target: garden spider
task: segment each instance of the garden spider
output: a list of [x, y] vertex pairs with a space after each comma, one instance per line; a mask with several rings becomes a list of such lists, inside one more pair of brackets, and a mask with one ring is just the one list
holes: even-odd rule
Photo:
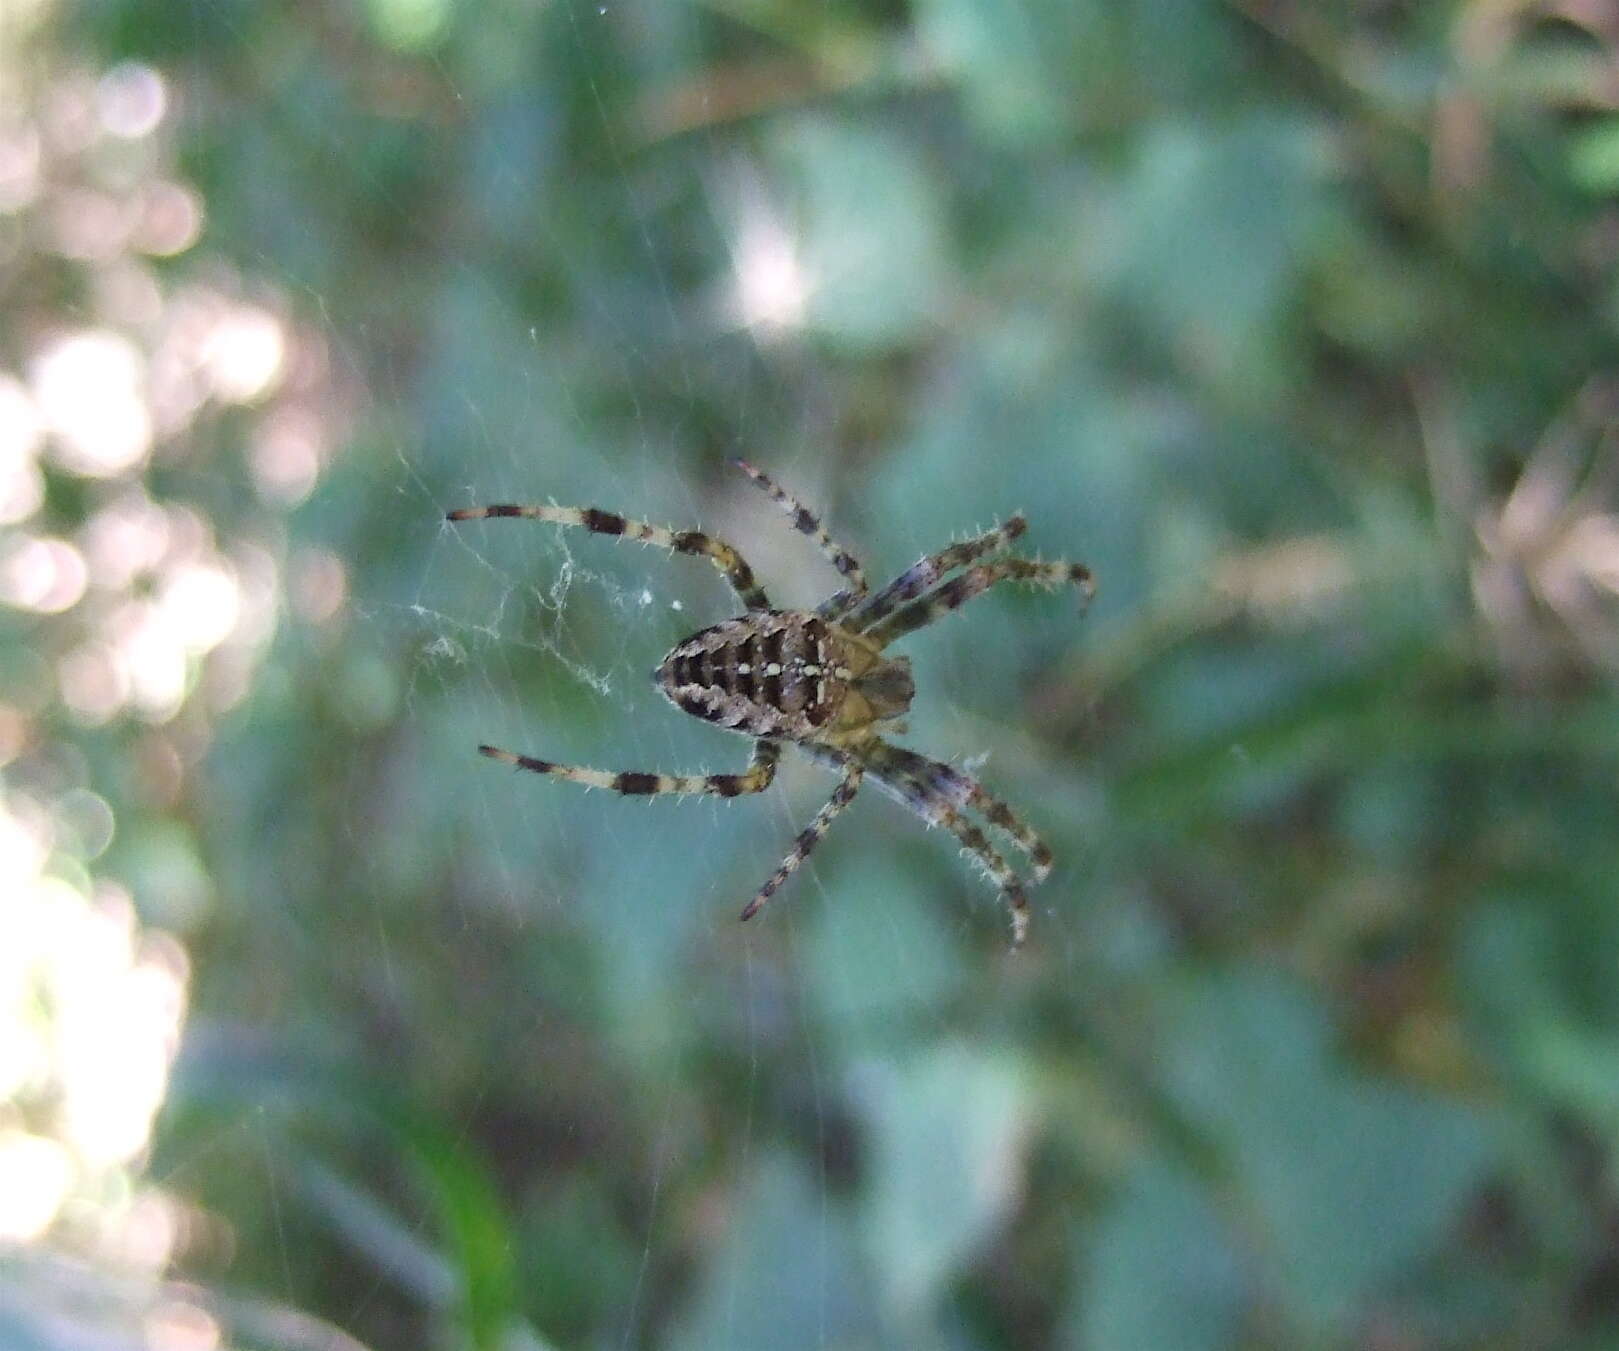
[[965, 812], [974, 809], [1029, 854], [1034, 884], [1048, 877], [1054, 858], [1045, 843], [1002, 802], [966, 773], [882, 739], [911, 705], [914, 691], [908, 658], [882, 655], [893, 641], [935, 620], [1003, 579], [1050, 587], [1074, 582], [1088, 600], [1094, 588], [1084, 565], [1002, 556], [979, 562], [1003, 550], [1027, 528], [1019, 514], [989, 532], [923, 558], [873, 594], [857, 561], [826, 534], [818, 519], [751, 464], [734, 463], [768, 494], [841, 574], [847, 584], [813, 611], [774, 610], [744, 559], [730, 545], [697, 531], [673, 531], [594, 508], [502, 504], [449, 511], [449, 521], [504, 517], [532, 518], [651, 543], [671, 551], [707, 557], [721, 571], [748, 613], [697, 632], [673, 648], [652, 674], [658, 689], [686, 713], [755, 739], [751, 763], [742, 774], [671, 775], [568, 766], [480, 744], [480, 753], [519, 768], [625, 794], [706, 793], [729, 798], [761, 791], [772, 782], [784, 740], [843, 773], [842, 781], [782, 862], [740, 914], [743, 921], [755, 915], [812, 851], [869, 773], [877, 784], [927, 823], [948, 829], [999, 886], [1011, 909], [1013, 948], [1024, 939], [1029, 915], [1023, 883]]

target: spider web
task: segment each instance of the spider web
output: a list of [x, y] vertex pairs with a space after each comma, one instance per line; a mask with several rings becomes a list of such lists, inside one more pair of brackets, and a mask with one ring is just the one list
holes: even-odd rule
[[[586, 471], [567, 473], [567, 457], [546, 455], [539, 467], [518, 447], [488, 448], [481, 481], [444, 502], [407, 456], [400, 456], [402, 480], [438, 534], [415, 593], [407, 603], [360, 610], [365, 622], [401, 631], [416, 647], [408, 698], [413, 706], [449, 699], [467, 733], [464, 755], [480, 741], [568, 764], [671, 773], [738, 771], [746, 765], [752, 740], [714, 730], [677, 712], [654, 688], [649, 673], [667, 649], [692, 632], [740, 610], [735, 596], [708, 562], [542, 522], [493, 520], [452, 524], [441, 521], [445, 506], [511, 501], [593, 506], [679, 528], [701, 528], [736, 545], [781, 608], [812, 607], [840, 584], [831, 567], [741, 475], [719, 474], [700, 485], [672, 471], [672, 457], [648, 457], [627, 475], [589, 472], [588, 451], [576, 451]], [[514, 814], [524, 837], [557, 852], [580, 840], [599, 841], [611, 864], [598, 871], [577, 846], [570, 866], [555, 852], [539, 860], [540, 876], [590, 879], [595, 925], [623, 905], [643, 947], [658, 933], [670, 941], [692, 937], [690, 916], [669, 918], [667, 911], [694, 911], [707, 941], [736, 941], [727, 927], [837, 781], [834, 775], [787, 748], [776, 784], [755, 802], [671, 795], [636, 801], [476, 763], [477, 800], [496, 852]], [[876, 814], [885, 835], [924, 826], [870, 791], [836, 826], [831, 842], [859, 837], [861, 815]], [[951, 644], [924, 664], [925, 678], [971, 679], [972, 661], [966, 645]], [[959, 741], [972, 743], [973, 718], [923, 690], [919, 719], [957, 727]], [[877, 557], [840, 529], [879, 583], [926, 551], [915, 531], [901, 562]], [[792, 909], [794, 890], [825, 890], [814, 857], [771, 910]], [[536, 482], [555, 464], [574, 488], [561, 495]], [[564, 904], [560, 881], [535, 893], [541, 904]], [[821, 476], [789, 464], [775, 472], [791, 483]], [[957, 762], [977, 771], [989, 756], [957, 751]], [[651, 894], [636, 881], [639, 875], [663, 880]], [[930, 841], [950, 854], [954, 844], [941, 834]]]
[[[887, 931], [891, 987], [880, 1004], [926, 1010], [936, 1005], [933, 971], [906, 944], [918, 912], [884, 913], [882, 888], [839, 881], [889, 851], [882, 874], [891, 880], [914, 860], [922, 825], [869, 791], [764, 913], [744, 929], [736, 914], [836, 784], [834, 775], [787, 749], [775, 785], [757, 798], [660, 797], [638, 800], [500, 769], [472, 753], [479, 740], [570, 764], [676, 773], [740, 771], [752, 741], [707, 727], [669, 707], [647, 677], [664, 651], [690, 632], [738, 610], [735, 596], [706, 562], [535, 521], [436, 522], [445, 506], [509, 500], [594, 505], [677, 527], [700, 527], [736, 544], [780, 606], [810, 605], [836, 588], [836, 575], [744, 479], [716, 479], [704, 494], [661, 457], [644, 460], [630, 476], [600, 475], [601, 485], [550, 493], [524, 452], [508, 447], [487, 457], [478, 482], [445, 504], [406, 457], [400, 470], [437, 536], [415, 596], [399, 606], [361, 610], [366, 623], [403, 632], [417, 645], [407, 702], [429, 722], [441, 724], [446, 702], [461, 736], [434, 749], [461, 762], [442, 771], [464, 790], [474, 836], [469, 853], [488, 864], [486, 899], [520, 923], [576, 925], [589, 933], [619, 1000], [611, 1040], [636, 1055], [672, 1056], [671, 1026], [657, 1015], [672, 1003], [703, 1015], [688, 986], [692, 966], [710, 971], [740, 1003], [733, 1014], [748, 1063], [743, 1105], [732, 1146], [738, 1176], [747, 1177], [761, 1151], [766, 1184], [790, 1189], [775, 1143], [761, 1144], [756, 1131], [759, 1055], [787, 1053], [807, 1066], [807, 1127], [820, 1161], [814, 1175], [821, 1261], [830, 1262], [827, 1103], [847, 1086], [826, 1082], [825, 1005], [793, 968], [814, 962], [799, 949], [817, 946], [823, 983], [838, 951], [867, 944], [873, 923]], [[621, 1344], [643, 1335], [645, 1288], [659, 1260], [663, 1182], [683, 1139], [669, 1120], [686, 1088], [672, 1061], [652, 1115], [659, 1127], [647, 1189], [648, 1226]], [[729, 1327], [727, 1345], [743, 1345], [774, 1308], [739, 1250], [709, 1274], [697, 1324]], [[829, 1290], [812, 1345], [836, 1344], [842, 1294]], [[864, 991], [844, 989], [840, 999], [853, 1010], [871, 1003]], [[941, 914], [930, 915], [965, 934], [970, 916]], [[937, 833], [926, 842], [949, 858], [954, 843]], [[849, 1273], [828, 1270], [821, 1279], [842, 1288]]]
[[[670, 645], [739, 609], [735, 596], [707, 562], [531, 520], [443, 521], [446, 509], [504, 501], [591, 507], [724, 538], [746, 557], [777, 607], [812, 607], [842, 584], [832, 567], [724, 457], [745, 454], [815, 513], [879, 586], [912, 561], [1032, 503], [949, 483], [922, 491], [913, 471], [840, 472], [826, 455], [830, 374], [792, 344], [736, 330], [733, 309], [671, 303], [677, 347], [701, 354], [704, 371], [662, 367], [627, 328], [605, 345], [630, 411], [615, 434], [580, 413], [591, 390], [559, 368], [544, 337], [517, 324], [477, 346], [477, 363], [454, 367], [459, 423], [397, 449], [397, 495], [432, 542], [410, 594], [362, 606], [363, 621], [414, 646], [408, 703], [431, 740], [423, 750], [468, 819], [467, 859], [481, 880], [459, 896], [537, 934], [584, 933], [604, 991], [601, 1047], [642, 1066], [651, 1157], [632, 1182], [644, 1209], [620, 1345], [820, 1348], [875, 1338], [882, 1323], [938, 1316], [937, 1288], [1008, 1214], [1018, 1181], [1012, 1162], [1030, 1110], [1020, 1068], [984, 1027], [1008, 994], [1006, 907], [973, 862], [870, 784], [762, 915], [742, 926], [736, 915], [837, 784], [833, 774], [787, 747], [775, 785], [757, 798], [627, 799], [493, 766], [473, 753], [480, 741], [572, 765], [672, 773], [737, 771], [751, 744], [678, 713], [653, 689], [648, 673]], [[1067, 595], [1029, 604], [993, 596], [906, 640], [919, 691], [904, 743], [983, 775], [1018, 808], [1041, 776], [1039, 749], [1008, 718], [1030, 623], [1061, 617], [1053, 653], [1073, 640], [1076, 607]], [[681, 1068], [692, 1038], [741, 1074], [724, 1119], [722, 1221], [698, 1254], [698, 1269], [672, 1309], [656, 1295], [676, 1248], [671, 1233], [695, 1157], [684, 1117], [718, 1086]], [[769, 207], [758, 170], [710, 180], [715, 254], [730, 258], [728, 293], [746, 289], [737, 242]], [[683, 392], [698, 382], [735, 391], [726, 415], [735, 438], [701, 457], [682, 444]], [[1033, 942], [1090, 986], [1079, 966], [1085, 937], [1064, 928], [1054, 883], [1033, 893]], [[624, 167], [625, 206], [642, 222], [643, 265], [666, 298], [676, 292]], [[544, 970], [508, 973], [519, 994], [530, 981], [538, 1020], [553, 1017]], [[1000, 838], [995, 844], [1021, 873], [1027, 861]], [[847, 1188], [856, 1177], [869, 1198], [851, 1209]], [[1033, 538], [1054, 538], [1039, 511]]]
[[[803, 1310], [808, 1346], [835, 1345], [865, 1316], [853, 1263], [862, 1247], [833, 1191], [850, 1104], [897, 1111], [913, 1069], [890, 1047], [889, 1021], [947, 1049], [962, 1029], [950, 1006], [974, 984], [992, 990], [1004, 977], [1005, 913], [996, 891], [954, 844], [875, 791], [865, 791], [764, 913], [744, 927], [736, 915], [836, 784], [836, 776], [787, 747], [775, 785], [757, 798], [654, 797], [639, 801], [502, 769], [473, 754], [478, 741], [591, 768], [679, 773], [741, 770], [752, 744], [678, 713], [653, 689], [649, 671], [674, 642], [740, 608], [725, 582], [706, 561], [537, 521], [443, 522], [445, 508], [510, 501], [598, 507], [677, 528], [701, 528], [737, 546], [779, 607], [812, 607], [841, 584], [834, 571], [744, 476], [721, 467], [694, 479], [684, 459], [644, 443], [616, 463], [595, 447], [496, 435], [480, 418], [475, 459], [458, 465], [449, 498], [435, 490], [435, 469], [404, 450], [398, 455], [400, 495], [434, 539], [410, 597], [360, 610], [366, 623], [414, 644], [408, 703], [431, 737], [435, 769], [469, 816], [469, 857], [484, 876], [474, 894], [521, 926], [577, 928], [589, 934], [613, 1008], [603, 1035], [619, 1052], [651, 1061], [654, 1166], [641, 1181], [648, 1215], [622, 1345], [645, 1336], [650, 1286], [666, 1257], [666, 1176], [683, 1172], [688, 1139], [675, 1123], [692, 1087], [678, 1068], [678, 1041], [718, 1016], [747, 1067], [729, 1144], [732, 1214], [665, 1345], [763, 1345], [764, 1327], [779, 1327], [780, 1292], [761, 1284], [755, 1246], [802, 1243], [810, 1221], [817, 1294]], [[998, 691], [975, 654], [974, 621], [1006, 622], [993, 599], [953, 619], [954, 636], [912, 635], [920, 694], [906, 743], [979, 771], [990, 747], [1018, 742], [952, 696], [962, 691], [992, 710]], [[924, 526], [834, 496], [832, 476], [805, 449], [769, 467], [863, 563], [874, 586], [949, 539], [928, 539]], [[778, 1120], [779, 1081], [759, 1066], [785, 1059], [798, 1067], [800, 1158], [785, 1153]], [[951, 1084], [986, 1074], [993, 1129], [1015, 1131], [1017, 1092], [996, 1064], [968, 1060]], [[1036, 942], [1074, 963], [1077, 942], [1034, 891]], [[762, 364], [744, 374], [786, 399]], [[981, 532], [990, 522], [964, 520], [958, 538]], [[988, 954], [976, 976], [959, 953]], [[1011, 1195], [1012, 1177], [1003, 1174], [990, 1194]], [[997, 841], [1020, 872], [1027, 861]], [[901, 1284], [891, 1299], [921, 1297]]]

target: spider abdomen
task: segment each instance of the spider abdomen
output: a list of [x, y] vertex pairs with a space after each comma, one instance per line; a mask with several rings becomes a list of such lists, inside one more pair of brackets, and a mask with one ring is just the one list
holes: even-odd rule
[[[809, 611], [760, 611], [701, 630], [672, 649], [653, 675], [658, 687], [676, 705], [700, 718], [750, 735], [838, 745], [862, 733], [878, 720], [903, 714], [912, 696], [906, 659], [884, 659], [871, 643]], [[867, 691], [862, 687], [881, 672], [880, 690]]]

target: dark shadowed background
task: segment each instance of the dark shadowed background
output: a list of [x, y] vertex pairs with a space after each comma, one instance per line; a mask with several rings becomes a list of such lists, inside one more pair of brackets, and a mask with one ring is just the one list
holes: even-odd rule
[[[338, 0], [5, 0], [0, 7], [0, 1343], [10, 1350], [756, 1351], [1604, 1348], [1619, 1317], [1619, 734], [1619, 285], [1619, 15], [1606, 4], [1371, 0]], [[1015, 956], [1003, 907], [948, 837], [865, 792], [761, 918], [735, 919], [835, 782], [792, 754], [764, 797], [633, 801], [507, 770], [475, 754], [479, 742], [615, 770], [736, 770], [748, 747], [667, 707], [646, 677], [666, 647], [735, 607], [703, 562], [529, 521], [444, 522], [446, 509], [502, 500], [592, 505], [731, 540], [783, 605], [814, 604], [838, 579], [727, 459], [741, 453], [781, 479], [883, 580], [925, 552], [1025, 510], [1028, 552], [1089, 562], [1098, 599], [1000, 589], [908, 641], [920, 686], [907, 743], [977, 772], [1049, 838], [1058, 859]]]

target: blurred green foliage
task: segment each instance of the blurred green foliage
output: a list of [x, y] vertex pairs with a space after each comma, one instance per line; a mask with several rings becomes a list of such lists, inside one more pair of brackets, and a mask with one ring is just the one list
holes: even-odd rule
[[[148, 62], [171, 83], [180, 169], [206, 206], [202, 241], [162, 266], [171, 282], [221, 267], [277, 296], [330, 365], [346, 431], [305, 501], [272, 512], [229, 467], [242, 427], [210, 423], [203, 458], [149, 470], [152, 492], [185, 490], [221, 536], [340, 562], [347, 598], [332, 614], [285, 611], [245, 698], [189, 751], [172, 799], [141, 798], [131, 736], [47, 724], [121, 821], [106, 868], [128, 881], [146, 923], [182, 933], [195, 963], [187, 1037], [149, 1173], [209, 1218], [178, 1260], [243, 1346], [312, 1345], [250, 1313], [261, 1300], [308, 1312], [373, 1347], [1147, 1349], [1610, 1346], [1619, 1310], [1619, 912], [1616, 420], [1619, 33], [1601, 12], [1507, 0], [891, 0], [283, 5], [80, 0], [30, 39], [42, 70]], [[1030, 550], [1088, 561], [1101, 589], [1083, 622], [1068, 596], [992, 596], [912, 640], [921, 691], [908, 743], [974, 766], [1052, 842], [1059, 863], [1015, 959], [992, 894], [938, 836], [866, 793], [767, 914], [743, 929], [733, 916], [831, 786], [791, 767], [765, 801], [629, 803], [499, 771], [472, 752], [479, 740], [614, 769], [739, 765], [741, 745], [676, 718], [644, 686], [661, 650], [730, 604], [696, 564], [515, 522], [448, 531], [443, 510], [481, 500], [586, 503], [733, 537], [784, 604], [825, 595], [833, 577], [723, 463], [743, 451], [805, 499], [877, 575], [1021, 507]], [[47, 508], [68, 532], [85, 510], [58, 475]], [[31, 325], [74, 312], [71, 296], [28, 295]], [[8, 1319], [17, 1345], [68, 1345]]]

